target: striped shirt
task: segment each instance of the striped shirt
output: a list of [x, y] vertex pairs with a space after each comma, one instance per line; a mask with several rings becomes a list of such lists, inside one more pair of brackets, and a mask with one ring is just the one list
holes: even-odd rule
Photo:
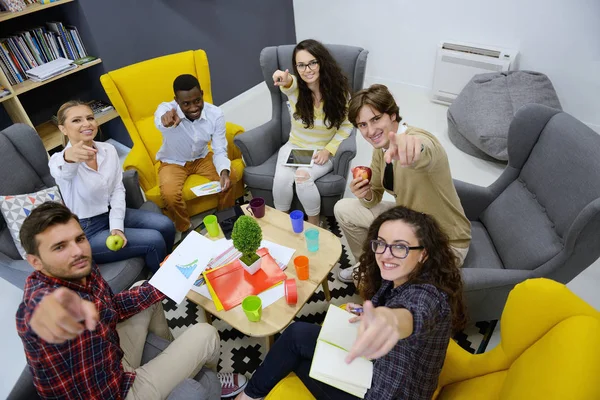
[[335, 126], [328, 129], [325, 124], [325, 115], [322, 101], [318, 106], [314, 108], [314, 122], [312, 128], [305, 128], [303, 121], [300, 119], [296, 120], [293, 115], [296, 113], [296, 106], [299, 94], [299, 90], [296, 77], [291, 75], [293, 81], [290, 88], [280, 87], [281, 91], [288, 97], [289, 103], [291, 122], [291, 129], [289, 142], [301, 148], [327, 149], [333, 155], [335, 155], [342, 141], [349, 137], [353, 127], [347, 118], [347, 116], [338, 130]]

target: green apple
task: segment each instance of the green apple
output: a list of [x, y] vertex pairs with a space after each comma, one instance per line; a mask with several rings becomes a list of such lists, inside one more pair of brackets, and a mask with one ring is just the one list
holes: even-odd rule
[[106, 244], [107, 248], [113, 251], [117, 251], [121, 249], [123, 247], [124, 241], [122, 237], [118, 235], [109, 235], [106, 241]]

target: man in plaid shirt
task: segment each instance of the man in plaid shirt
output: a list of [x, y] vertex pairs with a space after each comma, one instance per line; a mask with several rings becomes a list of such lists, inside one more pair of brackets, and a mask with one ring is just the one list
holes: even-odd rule
[[[95, 399], [164, 399], [184, 379], [195, 376], [204, 364], [216, 366], [220, 353], [219, 337], [215, 328], [207, 324], [195, 324], [174, 341], [167, 324], [161, 302], [165, 296], [146, 282], [134, 288], [114, 295], [91, 260], [91, 248], [76, 216], [61, 204], [50, 202], [37, 207], [24, 222], [20, 234], [20, 239], [27, 253], [27, 261], [37, 270], [28, 277], [24, 290], [24, 297], [16, 316], [18, 333], [22, 340], [36, 390], [42, 398]], [[144, 365], [140, 366], [146, 335], [150, 331], [172, 342], [164, 352]]]

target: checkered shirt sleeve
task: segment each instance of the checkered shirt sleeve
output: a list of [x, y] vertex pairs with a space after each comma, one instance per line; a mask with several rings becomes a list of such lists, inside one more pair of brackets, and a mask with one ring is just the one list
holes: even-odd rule
[[413, 333], [408, 337], [399, 341], [391, 351], [383, 357], [374, 361], [374, 369], [371, 389], [367, 393], [365, 399], [369, 400], [404, 399], [408, 400], [431, 399], [436, 388], [438, 379], [444, 360], [451, 333], [451, 313], [446, 294], [432, 285], [426, 284], [406, 284], [394, 289], [391, 282], [385, 281], [372, 300], [375, 306], [383, 306], [391, 308], [404, 308], [410, 311], [413, 317]]

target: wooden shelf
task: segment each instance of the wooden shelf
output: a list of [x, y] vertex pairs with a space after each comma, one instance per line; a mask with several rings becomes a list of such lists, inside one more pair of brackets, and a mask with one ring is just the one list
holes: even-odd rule
[[[43, 142], [46, 149], [48, 151], [57, 147], [65, 145], [65, 137], [56, 125], [52, 121], [48, 121], [38, 126], [37, 125], [36, 129]], [[97, 118], [98, 125], [101, 125], [105, 123], [118, 117], [118, 113], [114, 109]]]
[[7, 100], [14, 98], [15, 94], [14, 92], [8, 95], [4, 96], [5, 97], [0, 98], [0, 103], [1, 103]]
[[0, 12], [0, 22], [1, 22], [15, 18], [25, 15], [43, 10], [49, 8], [57, 6], [75, 1], [76, 0], [61, 0], [48, 4], [37, 4], [39, 3], [28, 5], [23, 11], [15, 12], [10, 12], [6, 11], [4, 12]]
[[19, 95], [51, 82], [55, 81], [71, 74], [76, 73], [80, 71], [101, 63], [103, 61], [99, 58], [95, 60], [68, 71], [62, 74], [56, 76], [52, 78], [41, 82], [37, 82], [30, 79], [13, 86], [12, 87], [14, 94]]

